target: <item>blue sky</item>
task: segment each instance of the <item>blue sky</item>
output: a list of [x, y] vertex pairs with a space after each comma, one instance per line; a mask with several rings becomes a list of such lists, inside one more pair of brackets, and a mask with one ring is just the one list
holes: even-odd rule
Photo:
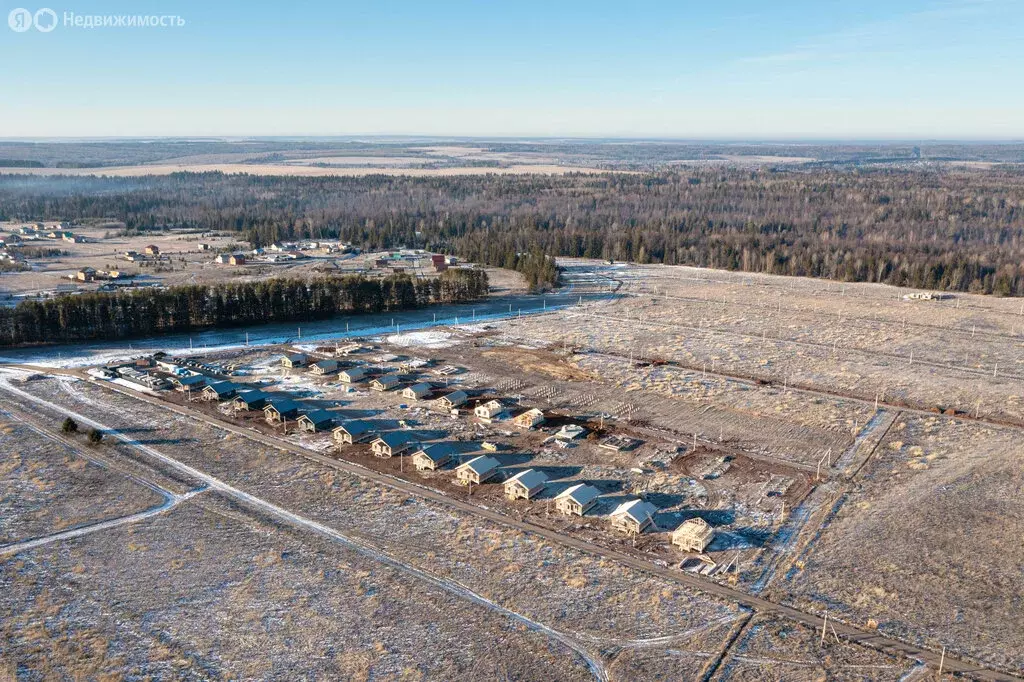
[[[265, 6], [238, 2], [47, 2], [57, 13], [178, 15], [186, 19], [183, 28], [77, 28], [60, 25], [51, 33], [17, 33], [0, 24], [0, 136], [289, 135], [379, 134], [734, 138], [1024, 138], [1024, 0], [858, 0], [610, 2], [565, 0], [488, 2], [296, 1]], [[38, 10], [37, 0], [3, 0], [2, 17], [16, 7]]]

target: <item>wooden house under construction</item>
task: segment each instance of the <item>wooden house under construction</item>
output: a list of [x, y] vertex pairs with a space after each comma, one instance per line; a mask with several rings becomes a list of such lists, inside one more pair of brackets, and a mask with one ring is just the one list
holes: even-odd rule
[[714, 530], [704, 519], [696, 517], [684, 521], [672, 534], [671, 540], [672, 544], [687, 552], [703, 552], [714, 538]]
[[534, 428], [544, 423], [545, 419], [543, 411], [537, 408], [533, 408], [516, 416], [513, 420], [513, 424], [519, 428], [530, 429]]

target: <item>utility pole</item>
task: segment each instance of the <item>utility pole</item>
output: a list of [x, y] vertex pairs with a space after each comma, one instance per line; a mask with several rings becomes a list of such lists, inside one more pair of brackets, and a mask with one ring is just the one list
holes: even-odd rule
[[826, 609], [819, 645], [823, 648], [826, 634], [826, 629], [828, 622], [828, 613]]
[[943, 646], [940, 659], [937, 676], [941, 677], [943, 673], [944, 663], [944, 659], [946, 648], [947, 647]]

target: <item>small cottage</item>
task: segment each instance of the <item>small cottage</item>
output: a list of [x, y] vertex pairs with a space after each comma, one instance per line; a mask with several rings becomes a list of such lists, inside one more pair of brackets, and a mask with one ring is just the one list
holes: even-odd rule
[[555, 506], [557, 511], [563, 514], [570, 515], [583, 516], [597, 503], [600, 492], [597, 488], [586, 484], [577, 484], [557, 495], [555, 499]]
[[375, 432], [373, 428], [369, 423], [358, 420], [352, 420], [343, 423], [333, 430], [333, 437], [336, 442], [340, 444], [352, 444], [366, 440], [374, 436]]
[[275, 399], [263, 408], [266, 422], [270, 424], [275, 424], [280, 423], [286, 419], [293, 419], [297, 417], [301, 409], [301, 405], [295, 401], [290, 399], [285, 398], [283, 399]]
[[402, 392], [403, 397], [413, 400], [423, 400], [430, 396], [433, 390], [432, 384], [427, 383], [419, 383], [405, 388]]
[[506, 497], [511, 500], [524, 499], [528, 500], [540, 493], [547, 486], [548, 478], [543, 472], [533, 469], [527, 469], [517, 474], [505, 482], [504, 487]]
[[320, 432], [330, 429], [333, 424], [335, 415], [327, 410], [315, 410], [298, 418], [299, 427], [306, 431], [312, 433]]
[[472, 459], [462, 464], [456, 468], [456, 482], [461, 485], [480, 484], [488, 480], [496, 475], [500, 467], [500, 463], [497, 459], [484, 455]]
[[616, 530], [632, 534], [641, 534], [647, 529], [654, 526], [653, 514], [658, 510], [648, 502], [639, 499], [635, 499], [621, 504], [610, 515], [611, 524]]
[[400, 381], [398, 377], [394, 375], [384, 375], [373, 380], [370, 385], [373, 390], [381, 392], [385, 392], [396, 388], [400, 385]]
[[402, 454], [408, 450], [414, 445], [413, 440], [413, 434], [401, 431], [391, 431], [383, 434], [371, 442], [371, 448], [374, 454], [379, 457], [391, 457]]
[[293, 354], [285, 355], [281, 360], [282, 367], [287, 368], [296, 368], [303, 367], [309, 364], [309, 358], [306, 354], [300, 353], [295, 353]]
[[176, 385], [176, 390], [183, 392], [200, 391], [206, 386], [206, 377], [201, 375], [196, 374], [188, 376], [173, 378], [172, 380]]
[[441, 442], [428, 445], [415, 452], [413, 456], [413, 463], [418, 471], [430, 470], [433, 471], [444, 466], [452, 459], [453, 451], [452, 445], [446, 442]]
[[463, 391], [457, 390], [439, 398], [436, 402], [441, 409], [450, 410], [462, 405], [468, 401], [468, 395]]
[[338, 371], [339, 364], [336, 360], [326, 359], [312, 364], [309, 369], [310, 373], [319, 376], [324, 376]]
[[232, 404], [236, 410], [251, 410], [262, 409], [270, 397], [266, 392], [256, 389], [239, 392]]
[[202, 392], [202, 398], [208, 401], [229, 399], [235, 396], [239, 387], [231, 381], [221, 381], [215, 382], [205, 387]]
[[338, 376], [341, 381], [347, 383], [357, 383], [365, 379], [368, 375], [368, 371], [362, 367], [353, 367], [340, 372]]

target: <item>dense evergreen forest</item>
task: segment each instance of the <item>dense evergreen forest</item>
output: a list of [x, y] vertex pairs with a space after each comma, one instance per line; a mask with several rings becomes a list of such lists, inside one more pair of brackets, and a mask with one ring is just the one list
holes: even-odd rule
[[337, 315], [411, 309], [435, 303], [467, 302], [485, 297], [488, 291], [487, 274], [482, 270], [452, 269], [433, 279], [415, 279], [402, 275], [370, 280], [359, 276], [328, 277], [309, 280], [283, 278], [213, 285], [192, 285], [158, 289], [142, 289], [121, 293], [94, 293], [36, 301], [26, 301], [13, 308], [0, 309], [0, 345], [91, 340], [110, 340], [260, 323], [326, 319]]
[[234, 232], [258, 245], [289, 238], [337, 236], [371, 249], [406, 245], [453, 253], [487, 264], [517, 268], [540, 288], [550, 283], [554, 267], [547, 256], [577, 256], [697, 266], [1007, 295], [1024, 295], [1024, 172], [1019, 169], [921, 168], [753, 170], [697, 167], [657, 173], [549, 176], [355, 177], [294, 178], [195, 174], [134, 178], [0, 178], [0, 219], [116, 219], [133, 229], [190, 229]]

